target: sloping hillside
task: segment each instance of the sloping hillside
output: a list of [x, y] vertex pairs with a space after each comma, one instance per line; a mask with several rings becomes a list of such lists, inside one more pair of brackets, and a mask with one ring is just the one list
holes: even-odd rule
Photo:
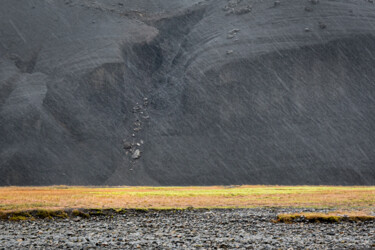
[[152, 0], [39, 0], [2, 0], [0, 11], [0, 185], [47, 185], [51, 184], [100, 185], [201, 185], [224, 184], [375, 184], [375, 4], [368, 0], [204, 0]]

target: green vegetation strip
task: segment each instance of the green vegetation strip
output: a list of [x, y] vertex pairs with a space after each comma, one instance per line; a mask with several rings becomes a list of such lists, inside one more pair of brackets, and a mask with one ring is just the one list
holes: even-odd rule
[[[189, 208], [167, 209], [163, 208], [157, 209], [153, 208], [151, 209], [137, 208], [132, 209], [77, 209], [55, 210], [44, 210], [40, 209], [36, 210], [21, 211], [13, 212], [0, 212], [0, 220], [11, 221], [20, 221], [42, 219], [50, 219], [48, 220], [57, 219], [80, 218], [87, 219], [91, 217], [100, 216], [105, 216], [112, 217], [117, 214], [137, 214], [151, 212], [158, 212], [162, 211], [177, 212], [187, 210], [191, 210], [194, 208]], [[200, 211], [206, 211], [210, 209], [193, 209]]]
[[[11, 212], [0, 212], [0, 219], [7, 221], [20, 221], [42, 219], [48, 220], [77, 218], [88, 219], [91, 217], [100, 216], [112, 217], [117, 214], [137, 215], [150, 212], [182, 212], [186, 210], [205, 211], [211, 210], [208, 208], [195, 208], [190, 207], [186, 208], [170, 209], [162, 208], [158, 209], [154, 208], [150, 209], [139, 208], [133, 209], [79, 209], [53, 210], [45, 210], [41, 209], [35, 210]], [[359, 213], [353, 212], [353, 211], [347, 214], [337, 214], [333, 212], [327, 213], [304, 213], [282, 214], [278, 214], [276, 219], [272, 222], [279, 223], [329, 223], [352, 222], [356, 222], [375, 221], [375, 216]], [[220, 210], [222, 209], [215, 208], [214, 210]]]

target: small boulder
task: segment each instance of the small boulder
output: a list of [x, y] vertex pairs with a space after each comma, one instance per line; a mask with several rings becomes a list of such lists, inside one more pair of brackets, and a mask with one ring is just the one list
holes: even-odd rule
[[124, 149], [128, 150], [132, 148], [132, 144], [129, 142], [124, 142], [123, 147]]
[[234, 28], [236, 29], [232, 29], [232, 30], [228, 32], [228, 34], [233, 35], [237, 34], [240, 30], [241, 29]]
[[135, 150], [132, 156], [132, 160], [133, 158], [134, 160], [139, 159], [141, 155], [141, 151], [138, 149], [136, 150]]

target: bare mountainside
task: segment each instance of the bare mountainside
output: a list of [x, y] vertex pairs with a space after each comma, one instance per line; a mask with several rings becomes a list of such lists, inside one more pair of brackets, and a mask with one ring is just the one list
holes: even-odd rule
[[375, 185], [375, 5], [372, 0], [229, 0], [152, 0], [64, 0], [1, 0], [0, 16], [0, 185], [48, 185], [52, 184], [97, 185], [195, 185], [230, 184], [326, 184]]

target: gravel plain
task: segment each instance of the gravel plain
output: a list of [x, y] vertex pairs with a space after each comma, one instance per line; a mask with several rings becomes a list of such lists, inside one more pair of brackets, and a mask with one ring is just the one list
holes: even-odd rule
[[110, 216], [98, 216], [87, 219], [76, 218], [70, 219], [42, 220], [14, 222], [6, 221], [0, 221], [0, 249], [53, 249], [58, 248], [81, 249], [218, 249], [230, 249], [234, 248], [247, 249], [366, 249], [375, 248], [375, 225], [374, 221], [357, 223], [345, 222], [335, 224], [315, 223], [300, 223], [288, 224], [271, 222], [280, 213], [302, 211], [293, 209], [227, 209], [225, 210], [197, 210], [146, 212], [132, 212]]

